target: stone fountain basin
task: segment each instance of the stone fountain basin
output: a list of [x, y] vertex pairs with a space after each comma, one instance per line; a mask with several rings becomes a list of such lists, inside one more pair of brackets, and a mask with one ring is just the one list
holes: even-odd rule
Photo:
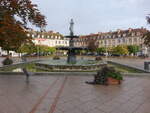
[[106, 63], [102, 61], [86, 60], [77, 60], [79, 61], [75, 64], [68, 64], [67, 65], [66, 60], [44, 60], [46, 61], [42, 61], [35, 63], [36, 68], [41, 69], [47, 71], [77, 71], [81, 72], [82, 70], [82, 72], [87, 71], [96, 71], [100, 69], [101, 67], [106, 66]]

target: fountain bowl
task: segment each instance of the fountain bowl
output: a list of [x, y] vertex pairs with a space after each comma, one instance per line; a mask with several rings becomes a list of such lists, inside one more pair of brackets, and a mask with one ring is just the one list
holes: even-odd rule
[[65, 59], [54, 60], [48, 59], [50, 60], [45, 60], [38, 62], [35, 63], [36, 68], [42, 70], [48, 71], [52, 71], [53, 73], [53, 71], [66, 72], [66, 71], [71, 72], [86, 72], [97, 71], [101, 68], [107, 65], [108, 64], [103, 61], [87, 60], [80, 59], [80, 60], [78, 59], [76, 64], [68, 64]]

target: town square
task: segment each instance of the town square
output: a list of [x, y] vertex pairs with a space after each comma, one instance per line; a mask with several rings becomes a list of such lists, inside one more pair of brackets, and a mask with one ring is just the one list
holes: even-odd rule
[[77, 1], [61, 0], [52, 1], [44, 0], [0, 0], [0, 113], [149, 113], [150, 111], [150, 30], [150, 9], [148, 4], [150, 3], [148, 0], [115, 0], [109, 1], [101, 0], [85, 1], [75, 0]]

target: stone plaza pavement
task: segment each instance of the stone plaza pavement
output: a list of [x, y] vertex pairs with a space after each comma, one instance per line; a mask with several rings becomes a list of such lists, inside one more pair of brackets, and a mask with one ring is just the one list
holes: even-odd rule
[[124, 77], [124, 80], [122, 84], [117, 86], [115, 85], [109, 86], [95, 85], [91, 85], [85, 84], [85, 80], [91, 80], [94, 78], [91, 76], [59, 76], [61, 75], [55, 76], [48, 75], [40, 76], [30, 76], [30, 82], [25, 82], [25, 75], [0, 75], [0, 113], [150, 113], [150, 77], [142, 76], [143, 77], [133, 76], [128, 76]]
[[138, 59], [134, 58], [136, 59], [132, 58], [109, 58], [106, 60], [111, 61], [121, 64], [136, 68], [144, 70], [144, 63], [145, 61], [149, 61], [150, 63], [150, 58], [141, 59], [137, 58]]

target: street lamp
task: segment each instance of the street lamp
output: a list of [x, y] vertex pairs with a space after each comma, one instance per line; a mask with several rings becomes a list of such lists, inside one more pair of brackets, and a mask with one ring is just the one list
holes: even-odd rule
[[37, 58], [40, 59], [40, 46], [39, 48], [40, 44], [40, 40], [38, 40], [37, 53]]
[[106, 57], [105, 58], [107, 62], [107, 51], [108, 53], [107, 48], [107, 40], [105, 40], [105, 50], [106, 54], [105, 55]]
[[42, 41], [45, 41], [45, 39], [41, 38], [36, 39], [38, 40], [38, 44], [39, 46], [37, 47], [38, 55], [38, 60], [40, 58], [40, 45], [42, 45]]

